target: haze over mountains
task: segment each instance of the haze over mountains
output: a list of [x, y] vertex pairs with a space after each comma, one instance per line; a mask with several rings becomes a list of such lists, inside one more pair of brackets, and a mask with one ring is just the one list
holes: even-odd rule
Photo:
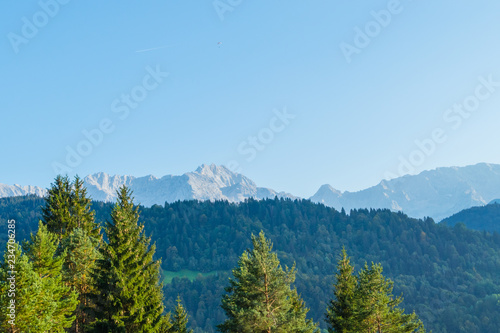
[[0, 184], [0, 198], [7, 197], [17, 196], [32, 195], [43, 196], [47, 193], [46, 189], [40, 187], [28, 185], [26, 186], [22, 186], [17, 184], [13, 185]]
[[259, 199], [279, 197], [290, 198], [295, 198], [292, 194], [277, 192], [271, 189], [256, 186], [254, 182], [241, 174], [234, 173], [224, 166], [208, 165], [203, 164], [196, 171], [186, 173], [180, 176], [167, 175], [161, 178], [150, 176], [137, 178], [129, 176], [110, 176], [105, 173], [100, 173], [85, 177], [84, 181], [90, 195], [94, 200], [105, 201], [114, 201], [116, 197], [116, 190], [124, 184], [130, 187], [134, 192], [135, 201], [147, 206], [158, 204], [162, 205], [166, 202], [174, 202], [178, 200], [226, 200], [230, 202], [239, 202], [251, 197]]
[[[378, 185], [356, 192], [341, 192], [328, 185], [323, 185], [309, 200], [339, 209], [343, 208], [348, 212], [354, 208], [386, 208], [396, 211], [402, 211], [412, 217], [420, 217], [429, 216], [439, 221], [460, 211], [475, 206], [482, 206], [495, 199], [500, 198], [500, 165], [482, 163], [465, 167], [447, 167], [423, 172], [417, 175], [409, 175], [394, 179], [381, 181]], [[241, 174], [235, 173], [223, 166], [209, 165], [204, 164], [195, 171], [178, 176], [169, 175], [159, 178], [152, 176], [141, 177], [110, 175], [101, 172], [85, 177], [84, 182], [92, 199], [100, 201], [114, 201], [116, 197], [116, 190], [124, 184], [130, 187], [134, 192], [135, 201], [145, 206], [181, 200], [226, 200], [230, 202], [238, 202], [250, 198], [262, 199], [267, 198], [298, 198], [291, 194], [257, 186], [253, 181]], [[46, 190], [39, 187], [0, 184], [0, 197], [34, 194], [41, 196], [45, 195]]]
[[[290, 194], [262, 187], [257, 187], [253, 181], [241, 174], [234, 173], [224, 166], [208, 165], [203, 164], [193, 172], [188, 172], [180, 176], [168, 175], [158, 178], [151, 175], [142, 177], [124, 176], [116, 175], [112, 176], [102, 172], [87, 176], [83, 179], [89, 195], [94, 200], [108, 202], [116, 200], [116, 191], [124, 184], [133, 190], [134, 201], [145, 206], [151, 206], [155, 204], [162, 205], [166, 202], [174, 202], [180, 200], [226, 200], [230, 202], [238, 202], [250, 198], [264, 199], [277, 197], [294, 199], [298, 198]], [[0, 197], [4, 197], [34, 194], [41, 196], [46, 195], [46, 190], [35, 186], [4, 185], [0, 183]]]
[[482, 163], [464, 167], [445, 167], [423, 172], [417, 175], [408, 175], [390, 180], [383, 180], [377, 185], [358, 192], [341, 192], [328, 185], [323, 185], [313, 197], [309, 198], [314, 202], [319, 202], [337, 209], [343, 208], [347, 211], [353, 208], [388, 208], [395, 211], [402, 211], [410, 216], [420, 218], [429, 216], [438, 221], [462, 210], [475, 206], [481, 206], [486, 204], [500, 196], [500, 165]]

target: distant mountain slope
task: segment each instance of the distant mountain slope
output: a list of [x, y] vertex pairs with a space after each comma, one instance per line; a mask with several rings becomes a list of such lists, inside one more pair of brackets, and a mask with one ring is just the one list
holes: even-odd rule
[[442, 222], [450, 226], [453, 226], [458, 223], [464, 223], [468, 228], [481, 231], [488, 231], [492, 232], [495, 231], [500, 233], [500, 204], [495, 203], [484, 206], [478, 207], [474, 207], [464, 210], [449, 217], [443, 220]]
[[7, 197], [21, 196], [32, 195], [36, 195], [42, 197], [46, 195], [46, 190], [40, 187], [28, 185], [26, 186], [16, 185], [18, 184], [12, 185], [0, 184], [0, 198]]
[[[351, 209], [368, 208], [384, 208], [403, 212], [410, 216], [420, 218], [429, 216], [438, 221], [470, 207], [485, 205], [491, 201], [500, 198], [500, 165], [482, 163], [473, 166], [440, 168], [411, 176], [405, 176], [391, 180], [383, 180], [378, 185], [356, 192], [342, 192], [329, 185], [324, 185], [309, 199], [314, 202], [321, 203], [339, 210], [343, 207], [348, 213]], [[122, 185], [128, 185], [134, 192], [135, 200], [145, 206], [175, 202], [179, 200], [226, 200], [230, 202], [239, 202], [249, 198], [261, 199], [268, 198], [298, 198], [291, 194], [257, 186], [252, 180], [241, 174], [235, 173], [223, 166], [209, 165], [204, 164], [193, 172], [188, 172], [182, 175], [169, 175], [159, 178], [152, 176], [139, 177], [115, 175], [111, 176], [102, 172], [87, 176], [83, 180], [93, 200], [108, 202], [115, 201], [116, 191]], [[46, 190], [36, 186], [0, 185], [0, 198], [33, 194], [41, 196], [46, 195]]]
[[[116, 197], [116, 190], [125, 185], [133, 189], [135, 201], [145, 206], [151, 206], [155, 204], [162, 205], [166, 202], [174, 202], [180, 200], [226, 200], [230, 202], [238, 202], [250, 198], [261, 199], [278, 197], [295, 199], [296, 197], [288, 193], [276, 191], [272, 189], [257, 186], [252, 180], [240, 174], [234, 173], [224, 166], [208, 165], [203, 164], [195, 172], [189, 172], [179, 176], [169, 175], [159, 178], [151, 175], [143, 177], [124, 176], [116, 175], [112, 176], [102, 172], [87, 176], [83, 180], [90, 196], [93, 200], [107, 202], [114, 201]], [[17, 196], [34, 195], [42, 197], [46, 195], [47, 190], [36, 186], [25, 186], [0, 184], [0, 198]]]
[[85, 177], [84, 182], [92, 199], [105, 202], [114, 201], [116, 197], [116, 190], [123, 185], [130, 187], [134, 192], [135, 201], [145, 206], [151, 206], [155, 204], [162, 205], [166, 202], [174, 202], [180, 200], [226, 200], [230, 202], [239, 202], [251, 197], [259, 199], [279, 197], [288, 198], [297, 198], [290, 194], [282, 192], [277, 192], [271, 189], [259, 187], [250, 179], [240, 174], [234, 173], [224, 166], [208, 165], [204, 164], [195, 171], [178, 176], [168, 175], [161, 178], [150, 176], [137, 178], [130, 176], [111, 176], [105, 173], [99, 173]]
[[343, 207], [347, 210], [358, 208], [386, 208], [397, 211], [402, 211], [410, 216], [417, 217], [429, 216], [438, 221], [455, 213], [471, 207], [484, 205], [496, 198], [500, 197], [500, 165], [482, 163], [473, 166], [440, 168], [429, 171], [425, 171], [417, 175], [402, 177], [390, 180], [383, 180], [377, 185], [358, 192], [341, 192], [328, 185], [323, 185], [314, 196], [309, 199], [315, 202], [319, 202], [337, 209]]

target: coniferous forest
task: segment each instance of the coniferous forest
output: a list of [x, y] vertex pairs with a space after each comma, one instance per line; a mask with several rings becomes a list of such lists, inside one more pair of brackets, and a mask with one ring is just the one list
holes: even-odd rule
[[467, 228], [480, 231], [500, 232], [500, 204], [497, 202], [485, 206], [475, 207], [461, 211], [445, 219], [440, 222], [450, 226], [454, 226], [459, 223], [463, 223]]
[[[415, 332], [427, 330], [434, 332], [497, 332], [500, 325], [500, 234], [469, 230], [461, 223], [452, 227], [437, 224], [431, 219], [419, 220], [386, 210], [366, 210], [339, 211], [305, 200], [248, 200], [242, 203], [185, 201], [147, 207], [137, 206], [130, 191], [122, 187], [115, 203], [91, 202], [80, 179], [57, 177], [45, 199], [31, 196], [0, 199], [0, 239], [4, 254], [0, 271], [2, 332], [187, 332], [191, 329], [197, 332], [313, 332], [320, 330], [335, 332]], [[15, 271], [24, 272], [16, 277], [16, 326], [9, 325], [7, 315], [9, 259], [15, 256]], [[16, 245], [7, 247], [9, 220], [16, 220]], [[170, 277], [176, 272], [191, 272], [183, 277]]]

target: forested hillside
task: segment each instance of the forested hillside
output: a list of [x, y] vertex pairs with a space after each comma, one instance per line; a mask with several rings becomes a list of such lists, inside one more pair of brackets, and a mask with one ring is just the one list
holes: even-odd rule
[[[251, 200], [241, 203], [186, 201], [140, 209], [140, 218], [145, 224], [146, 234], [152, 235], [152, 241], [156, 243], [156, 256], [162, 258], [162, 268], [166, 271], [177, 271], [184, 269], [202, 273], [217, 271], [216, 274], [191, 280], [175, 278], [164, 289], [168, 309], [174, 307], [176, 297], [180, 295], [190, 315], [190, 324], [198, 331], [214, 332], [214, 326], [224, 320], [224, 313], [220, 307], [220, 300], [231, 270], [244, 250], [251, 247], [250, 234], [258, 235], [261, 229], [273, 243], [283, 265], [297, 265], [296, 286], [310, 310], [309, 314], [325, 328], [323, 320], [328, 301], [333, 297], [332, 289], [337, 260], [344, 245], [357, 269], [363, 266], [365, 261], [381, 262], [386, 276], [394, 281], [394, 295], [404, 294], [403, 306], [408, 312], [415, 311], [428, 329], [434, 332], [498, 332], [500, 323], [500, 235], [468, 230], [461, 223], [454, 228], [436, 224], [432, 219], [422, 220], [412, 219], [401, 213], [393, 213], [387, 210], [353, 210], [349, 214], [307, 201], [276, 200]], [[0, 227], [4, 227], [7, 218], [16, 218], [19, 237], [28, 233], [20, 230], [35, 230], [40, 212], [32, 211], [44, 203], [35, 197], [0, 199]], [[93, 203], [97, 221], [101, 222], [109, 218], [112, 205]]]
[[481, 231], [500, 232], [500, 204], [495, 202], [496, 203], [491, 203], [485, 206], [475, 207], [464, 210], [445, 219], [441, 222], [454, 227], [458, 223], [463, 223], [468, 228]]

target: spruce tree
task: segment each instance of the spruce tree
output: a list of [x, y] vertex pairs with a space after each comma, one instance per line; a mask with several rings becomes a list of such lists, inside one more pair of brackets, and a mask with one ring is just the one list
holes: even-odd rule
[[172, 331], [170, 331], [172, 327], [171, 316], [170, 312], [161, 317], [161, 319], [158, 331], [156, 332], [159, 333], [169, 333]]
[[[76, 319], [70, 333], [82, 333], [92, 318], [91, 311], [94, 307], [89, 297], [89, 291], [95, 287], [91, 285], [95, 282], [88, 277], [95, 264], [97, 249], [101, 241], [100, 228], [94, 220], [95, 213], [91, 209], [91, 200], [87, 197], [87, 193], [82, 181], [77, 175], [72, 183], [67, 176], [58, 175], [48, 192], [45, 202], [45, 207], [42, 207], [42, 218], [49, 231], [57, 235], [63, 247], [67, 247], [66, 255], [71, 256], [65, 258], [63, 279], [67, 285], [78, 291], [79, 295], [79, 303], [76, 313]], [[75, 278], [85, 276], [83, 280]], [[82, 230], [85, 236], [77, 230]], [[79, 250], [78, 246], [83, 246]]]
[[422, 322], [418, 318], [415, 313], [405, 314], [403, 309], [396, 307], [402, 302], [402, 297], [394, 298], [392, 294], [393, 282], [382, 275], [382, 266], [378, 264], [367, 265], [359, 272], [358, 276], [354, 276], [354, 270], [344, 248], [338, 263], [334, 292], [335, 298], [331, 300], [326, 313], [329, 333], [348, 333], [355, 332], [386, 333], [425, 332]]
[[40, 303], [41, 312], [46, 318], [50, 318], [51, 326], [48, 331], [53, 332], [65, 332], [65, 328], [71, 327], [75, 317], [74, 313], [78, 302], [78, 294], [63, 282], [62, 275], [62, 271], [65, 254], [57, 255], [57, 250], [59, 243], [55, 234], [48, 232], [47, 227], [40, 222], [38, 230], [36, 235], [31, 235], [31, 240], [23, 244], [26, 255], [32, 263], [34, 273], [40, 278], [42, 289], [42, 299]]
[[358, 332], [357, 325], [355, 298], [355, 293], [357, 284], [357, 280], [354, 274], [354, 267], [350, 264], [350, 260], [347, 255], [345, 248], [343, 248], [342, 253], [337, 265], [337, 272], [335, 276], [336, 280], [334, 292], [335, 299], [331, 300], [326, 313], [326, 321], [329, 327], [328, 331], [332, 333], [336, 332], [341, 333], [351, 333]]
[[96, 265], [96, 261], [102, 257], [97, 248], [97, 240], [93, 237], [88, 236], [86, 232], [80, 228], [76, 228], [68, 235], [62, 239], [59, 252], [65, 253], [63, 269], [63, 280], [75, 289], [79, 295], [78, 299], [79, 301], [76, 311], [76, 319], [70, 332], [85, 332], [85, 328], [93, 321], [93, 314], [94, 306], [90, 298], [96, 291], [93, 275]]
[[296, 332], [314, 332], [318, 329], [312, 321], [306, 319], [307, 310], [295, 289], [291, 289], [290, 285], [295, 281], [295, 267], [283, 270], [276, 254], [272, 252], [272, 243], [266, 239], [262, 230], [257, 238], [252, 234], [253, 249], [245, 251], [238, 261], [238, 266], [232, 271], [234, 278], [230, 278], [229, 286], [225, 289], [227, 293], [223, 296], [221, 306], [227, 315], [227, 320], [218, 326], [218, 330], [222, 332], [262, 333], [279, 332], [289, 333]]
[[282, 331], [291, 332], [307, 333], [316, 332], [320, 332], [317, 328], [317, 324], [311, 319], [307, 319], [307, 314], [309, 310], [306, 306], [304, 301], [298, 293], [295, 286], [291, 293], [290, 298], [290, 303], [291, 305], [288, 318], [290, 319], [287, 323], [283, 325], [283, 330], [277, 330], [276, 332]]
[[91, 209], [91, 200], [87, 196], [86, 190], [83, 185], [83, 181], [77, 176], [72, 184], [66, 176], [58, 175], [54, 182], [48, 190], [48, 194], [46, 198], [46, 203], [42, 210], [42, 218], [44, 223], [48, 228], [48, 230], [58, 235], [60, 239], [72, 232], [75, 228], [79, 228], [85, 231], [90, 236], [99, 239], [100, 229], [94, 220], [94, 213]]
[[181, 301], [180, 297], [178, 295], [177, 301], [177, 305], [174, 311], [173, 315], [173, 319], [172, 326], [168, 332], [171, 333], [192, 333], [193, 331], [194, 330], [189, 330], [187, 329], [188, 317], [187, 313], [184, 308]]
[[138, 222], [139, 218], [138, 206], [134, 208], [130, 190], [124, 186], [117, 191], [118, 197], [111, 214], [111, 222], [107, 222], [105, 230], [109, 243], [101, 247], [102, 259], [97, 261], [96, 277], [97, 282], [96, 303], [97, 307], [96, 320], [93, 326], [94, 332], [126, 332], [134, 333], [158, 331], [162, 324], [163, 300], [162, 287], [159, 283], [159, 276], [160, 262], [152, 260], [155, 250], [155, 245], [149, 246], [151, 240], [144, 235], [144, 225]]
[[81, 228], [89, 236], [96, 240], [100, 240], [100, 227], [95, 221], [95, 212], [91, 208], [91, 199], [87, 195], [87, 189], [84, 187], [83, 182], [77, 175], [72, 185], [71, 202], [71, 212], [73, 220], [72, 224], [74, 228]]
[[48, 193], [45, 199], [45, 205], [42, 209], [42, 218], [43, 222], [47, 227], [49, 231], [55, 233], [61, 238], [65, 235], [68, 229], [72, 228], [71, 221], [71, 184], [67, 176], [58, 175], [48, 190]]

